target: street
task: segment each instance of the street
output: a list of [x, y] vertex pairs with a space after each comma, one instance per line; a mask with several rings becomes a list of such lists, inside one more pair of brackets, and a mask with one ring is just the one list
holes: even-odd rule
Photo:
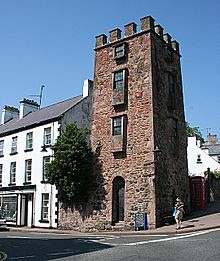
[[61, 234], [36, 233], [14, 232], [0, 232], [0, 245], [1, 257], [7, 253], [7, 260], [41, 260], [90, 260], [101, 261], [132, 260], [167, 261], [180, 259], [190, 261], [201, 261], [205, 260], [214, 261], [220, 260], [220, 229], [214, 229], [212, 230], [186, 234], [170, 235], [128, 236], [124, 237], [112, 236], [105, 236], [75, 237], [73, 235]]

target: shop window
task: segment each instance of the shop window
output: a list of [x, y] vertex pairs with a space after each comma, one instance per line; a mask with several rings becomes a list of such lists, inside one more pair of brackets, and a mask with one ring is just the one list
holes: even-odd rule
[[4, 140], [0, 140], [0, 156], [1, 158], [4, 154]]
[[17, 204], [17, 196], [5, 196], [1, 198], [2, 206], [1, 204], [0, 214], [1, 218], [2, 218], [9, 222], [16, 222]]
[[31, 150], [33, 147], [33, 132], [30, 132], [26, 134], [26, 150]]
[[47, 146], [47, 145], [51, 145], [51, 127], [47, 127], [49, 128], [45, 128], [44, 131], [44, 143], [43, 144]]
[[43, 179], [42, 179], [45, 183], [47, 181], [46, 174], [46, 168], [47, 164], [49, 164], [51, 160], [51, 157], [50, 156], [46, 156], [44, 157], [43, 158]]
[[11, 154], [13, 154], [17, 153], [17, 141], [18, 137], [16, 136], [17, 137], [12, 137], [11, 152]]
[[16, 183], [16, 162], [11, 162], [10, 171], [10, 185], [15, 185]]
[[41, 216], [41, 220], [46, 221], [48, 221], [49, 217], [49, 193], [43, 193], [42, 196], [42, 201]]
[[32, 167], [32, 159], [27, 159], [29, 160], [25, 160], [25, 183], [30, 183], [31, 181]]

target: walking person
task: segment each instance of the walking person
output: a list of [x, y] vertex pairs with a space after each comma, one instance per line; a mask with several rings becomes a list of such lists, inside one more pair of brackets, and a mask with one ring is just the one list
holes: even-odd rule
[[182, 222], [184, 211], [184, 204], [179, 197], [177, 197], [175, 206], [176, 210], [175, 218], [176, 224], [176, 226], [177, 224], [176, 229], [181, 229], [182, 227]]

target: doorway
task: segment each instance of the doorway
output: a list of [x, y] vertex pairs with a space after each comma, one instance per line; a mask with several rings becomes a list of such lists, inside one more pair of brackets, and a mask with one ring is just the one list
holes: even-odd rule
[[123, 178], [119, 176], [117, 176], [113, 181], [113, 185], [112, 210], [112, 220], [113, 224], [117, 223], [121, 221], [124, 221], [124, 208], [125, 188], [125, 182]]

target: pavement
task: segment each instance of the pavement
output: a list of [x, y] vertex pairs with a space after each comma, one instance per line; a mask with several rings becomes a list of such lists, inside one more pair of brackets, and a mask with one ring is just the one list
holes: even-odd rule
[[82, 237], [89, 236], [124, 236], [147, 235], [162, 235], [177, 234], [181, 234], [199, 231], [217, 228], [220, 228], [220, 201], [214, 201], [216, 202], [211, 202], [207, 204], [205, 210], [195, 210], [191, 212], [191, 214], [183, 219], [183, 225], [182, 229], [176, 230], [176, 224], [162, 226], [162, 227], [153, 230], [139, 231], [112, 231], [90, 232], [79, 232], [71, 230], [67, 230], [44, 228], [39, 228], [17, 227], [10, 227], [8, 231], [15, 231], [43, 233], [67, 234], [69, 235]]

